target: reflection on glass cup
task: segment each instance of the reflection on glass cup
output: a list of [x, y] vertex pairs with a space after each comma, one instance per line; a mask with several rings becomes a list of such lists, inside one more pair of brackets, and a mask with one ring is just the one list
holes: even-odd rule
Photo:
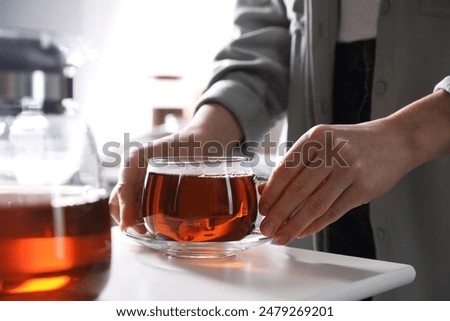
[[111, 256], [110, 218], [108, 208], [108, 195], [104, 189], [92, 188], [85, 186], [9, 186], [1, 185], [0, 190], [0, 300], [92, 300], [98, 296], [108, 280]]
[[142, 211], [146, 228], [151, 233], [158, 239], [191, 242], [220, 241], [236, 241], [244, 238], [254, 230], [257, 214], [257, 195], [254, 175], [251, 168], [252, 159], [244, 157], [193, 157], [189, 158], [154, 158], [149, 160], [146, 179], [143, 192]]

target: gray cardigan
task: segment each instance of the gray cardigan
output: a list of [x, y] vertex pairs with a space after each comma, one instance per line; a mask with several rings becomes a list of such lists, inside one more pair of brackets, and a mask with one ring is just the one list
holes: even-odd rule
[[[288, 117], [288, 139], [294, 141], [315, 124], [330, 123], [332, 114], [332, 84], [334, 52], [338, 26], [338, 0], [248, 0], [237, 2], [235, 21], [241, 35], [217, 55], [213, 78], [202, 96], [198, 106], [212, 100], [226, 106], [235, 114], [245, 132], [246, 140], [258, 140], [268, 131], [275, 121], [287, 113]], [[410, 285], [380, 295], [378, 299], [401, 300], [450, 300], [450, 157], [444, 157], [418, 167], [403, 178], [392, 191], [372, 202], [370, 208], [378, 259], [412, 264], [417, 272], [416, 280]], [[402, 107], [432, 92], [435, 87], [450, 90], [450, 54], [450, 2], [441, 0], [383, 0], [380, 6], [377, 35], [376, 62], [372, 103], [372, 118], [376, 119], [390, 114]]]

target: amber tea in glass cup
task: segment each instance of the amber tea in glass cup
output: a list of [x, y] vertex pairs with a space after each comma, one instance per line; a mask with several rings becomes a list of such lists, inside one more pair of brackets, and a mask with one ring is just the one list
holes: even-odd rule
[[255, 183], [255, 176], [252, 171], [252, 159], [247, 157], [191, 157], [189, 158], [154, 158], [149, 160], [142, 201], [142, 211], [146, 228], [156, 239], [186, 242], [216, 242], [237, 241], [243, 239], [253, 231], [257, 215], [257, 193]]
[[104, 189], [84, 186], [24, 186], [20, 185], [10, 186], [0, 185], [0, 300], [91, 300], [97, 297], [106, 284], [109, 275], [111, 256], [110, 218], [108, 208], [108, 195]]

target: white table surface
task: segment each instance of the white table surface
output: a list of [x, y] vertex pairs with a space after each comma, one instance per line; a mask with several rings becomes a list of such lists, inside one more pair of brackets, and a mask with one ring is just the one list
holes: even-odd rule
[[359, 300], [411, 283], [415, 277], [415, 270], [409, 265], [332, 254], [282, 246], [267, 244], [241, 252], [232, 257], [220, 259], [182, 259], [169, 257], [135, 242], [122, 234], [117, 227], [112, 227], [113, 249], [111, 271], [109, 282], [97, 300], [137, 301], [142, 300], [156, 301], [161, 300], [175, 301], [248, 300], [286, 301], [301, 300]]

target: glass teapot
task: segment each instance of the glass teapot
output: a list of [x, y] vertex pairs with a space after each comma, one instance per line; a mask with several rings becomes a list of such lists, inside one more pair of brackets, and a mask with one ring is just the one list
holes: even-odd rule
[[88, 127], [80, 115], [75, 101], [72, 96], [73, 77], [80, 61], [80, 51], [74, 38], [52, 36], [47, 33], [0, 29], [0, 263], [0, 300], [87, 300], [96, 298], [106, 283], [109, 273], [111, 254], [110, 218], [108, 210], [108, 195], [101, 178], [100, 164], [94, 140]]

